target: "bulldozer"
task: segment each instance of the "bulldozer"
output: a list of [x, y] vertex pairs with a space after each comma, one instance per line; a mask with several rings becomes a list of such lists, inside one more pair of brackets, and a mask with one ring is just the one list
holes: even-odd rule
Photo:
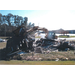
[[56, 38], [55, 33], [51, 32], [49, 32], [46, 28], [42, 28], [38, 26], [35, 26], [29, 29], [26, 29], [26, 27], [22, 25], [22, 26], [17, 27], [17, 29], [12, 32], [13, 34], [12, 38], [10, 38], [7, 42], [6, 49], [6, 53], [8, 56], [16, 53], [20, 51], [26, 51], [24, 52], [34, 51], [33, 43], [35, 40], [35, 36], [34, 39], [31, 35], [32, 32], [36, 32], [36, 30], [43, 30], [46, 34], [45, 39], [54, 40]]

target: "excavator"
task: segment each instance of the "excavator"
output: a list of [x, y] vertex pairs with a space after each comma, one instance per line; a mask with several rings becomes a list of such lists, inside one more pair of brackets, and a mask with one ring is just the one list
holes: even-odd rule
[[57, 38], [55, 34], [56, 33], [50, 32], [45, 28], [42, 28], [38, 26], [35, 26], [29, 29], [26, 29], [25, 26], [21, 25], [23, 26], [20, 26], [15, 30], [11, 33], [13, 33], [12, 39], [11, 37], [7, 42], [6, 49], [6, 53], [7, 55], [11, 55], [20, 50], [27, 52], [29, 52], [29, 50], [34, 51], [33, 44], [33, 43], [35, 40], [34, 41], [31, 35], [32, 32], [36, 32], [36, 30], [43, 30], [46, 34], [45, 39], [52, 40], [56, 39]]
[[[44, 38], [47, 39], [57, 39], [57, 37], [54, 32], [50, 31], [49, 31], [45, 28], [43, 28], [39, 27], [38, 30], [42, 30], [45, 34]], [[41, 35], [41, 32], [40, 33]], [[42, 37], [41, 36], [41, 38], [42, 38]]]

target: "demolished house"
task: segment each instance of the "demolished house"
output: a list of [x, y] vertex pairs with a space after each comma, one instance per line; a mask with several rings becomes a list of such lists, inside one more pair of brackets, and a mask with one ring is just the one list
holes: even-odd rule
[[[47, 52], [48, 53], [52, 51], [62, 51], [60, 50], [66, 51], [71, 49], [75, 49], [75, 47], [74, 43], [75, 45], [74, 41], [71, 45], [71, 42], [67, 42], [66, 40], [57, 40], [57, 37], [54, 32], [50, 32], [45, 28], [41, 28], [37, 26], [35, 26], [29, 29], [26, 29], [25, 26], [19, 26], [17, 29], [12, 32], [13, 34], [12, 38], [11, 38], [7, 41], [6, 50], [6, 55], [9, 56], [15, 54], [19, 54], [21, 51], [21, 53], [26, 52], [27, 53], [32, 52], [39, 53], [43, 53]], [[45, 33], [45, 37], [43, 38], [39, 38], [41, 39], [37, 40], [36, 39], [32, 32], [36, 32], [37, 30], [40, 31], [41, 30]]]
[[33, 47], [32, 47], [34, 39], [31, 37], [30, 38], [30, 34], [29, 36], [30, 32], [37, 29], [37, 27], [33, 27], [32, 29], [28, 30], [23, 26], [18, 27], [15, 31], [14, 29], [12, 38], [10, 38], [7, 42], [6, 48], [6, 52], [9, 54], [16, 51], [22, 51], [29, 52], [29, 50], [33, 51]]

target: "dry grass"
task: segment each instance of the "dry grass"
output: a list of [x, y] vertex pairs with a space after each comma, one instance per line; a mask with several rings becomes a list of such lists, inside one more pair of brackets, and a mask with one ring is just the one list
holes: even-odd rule
[[[0, 42], [0, 49], [2, 49], [6, 47], [6, 42]], [[8, 37], [4, 37], [0, 36], [1, 39], [6, 39], [7, 41]]]
[[2, 49], [6, 47], [6, 42], [0, 42], [0, 49]]
[[41, 60], [54, 60], [54, 61], [58, 58], [60, 60], [75, 60], [75, 53], [74, 55], [75, 51], [63, 51], [65, 52], [62, 51], [60, 52], [52, 52], [48, 54], [41, 54], [39, 53], [34, 56], [38, 56], [36, 57], [40, 56], [39, 57], [43, 59]]
[[[0, 36], [1, 39], [8, 39], [9, 37], [8, 35], [8, 37], [2, 36]], [[11, 38], [12, 37], [10, 37], [10, 38]]]
[[[6, 42], [0, 42], [0, 49], [2, 49], [6, 47]], [[5, 39], [5, 40], [8, 40], [9, 39], [9, 37], [0, 36], [1, 39]], [[12, 38], [10, 37], [10, 38]]]

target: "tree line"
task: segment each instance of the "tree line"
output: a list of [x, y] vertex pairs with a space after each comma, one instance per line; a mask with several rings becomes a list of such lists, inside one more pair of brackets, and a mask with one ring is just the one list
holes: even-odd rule
[[32, 22], [28, 23], [28, 17], [23, 17], [18, 15], [14, 15], [10, 13], [6, 15], [2, 15], [0, 12], [0, 36], [11, 36], [12, 34], [13, 29], [14, 30], [19, 26], [23, 25], [28, 29], [34, 26], [34, 23], [30, 23]]

